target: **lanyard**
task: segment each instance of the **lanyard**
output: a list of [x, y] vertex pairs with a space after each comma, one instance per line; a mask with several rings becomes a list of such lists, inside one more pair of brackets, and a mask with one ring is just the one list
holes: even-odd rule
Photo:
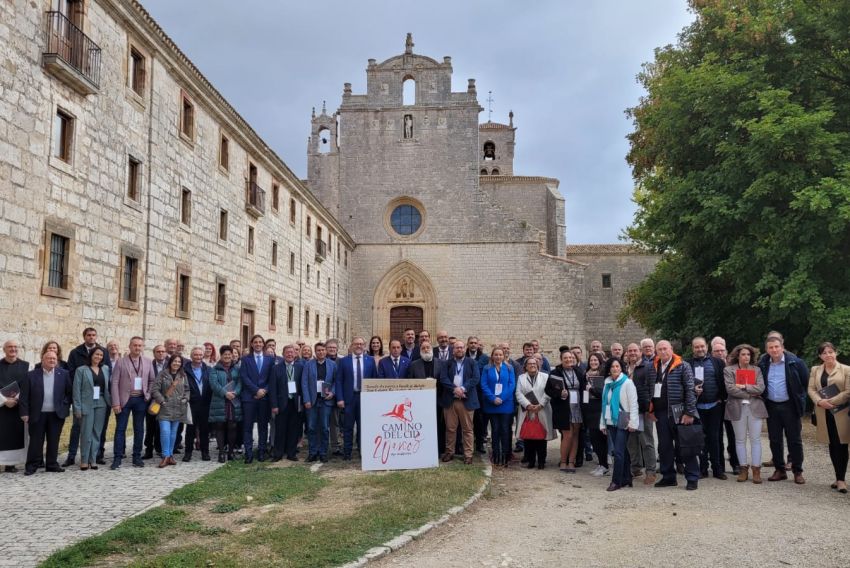
[[132, 358], [128, 356], [128, 358], [135, 373], [135, 376], [141, 376], [142, 360], [140, 356], [139, 358], [139, 363], [137, 368]]

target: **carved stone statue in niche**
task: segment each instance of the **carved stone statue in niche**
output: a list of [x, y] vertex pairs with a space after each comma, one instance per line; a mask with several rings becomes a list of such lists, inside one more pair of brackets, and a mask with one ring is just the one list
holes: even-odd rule
[[414, 283], [405, 277], [400, 280], [397, 286], [395, 295], [396, 299], [412, 299], [414, 296]]
[[413, 139], [413, 116], [407, 113], [404, 117], [404, 121], [403, 125], [404, 131], [404, 136], [403, 134], [404, 139]]

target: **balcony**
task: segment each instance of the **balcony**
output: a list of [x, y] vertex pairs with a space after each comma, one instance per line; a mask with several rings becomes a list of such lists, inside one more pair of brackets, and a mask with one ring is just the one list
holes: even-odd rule
[[62, 13], [57, 11], [47, 12], [46, 48], [43, 54], [43, 64], [46, 70], [83, 95], [96, 94], [99, 90], [101, 55], [101, 49]]
[[255, 218], [259, 218], [265, 214], [265, 191], [254, 182], [248, 181], [246, 188], [246, 211]]
[[321, 262], [325, 260], [327, 253], [327, 244], [324, 240], [317, 239], [315, 242], [316, 255], [315, 257], [317, 262]]

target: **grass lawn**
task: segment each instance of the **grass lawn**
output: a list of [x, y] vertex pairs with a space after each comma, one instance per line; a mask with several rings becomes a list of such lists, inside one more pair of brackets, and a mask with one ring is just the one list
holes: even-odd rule
[[99, 566], [170, 567], [199, 566], [232, 567], [248, 565], [261, 566], [308, 567], [335, 566], [356, 559], [369, 549], [441, 515], [448, 509], [464, 502], [481, 486], [484, 476], [481, 468], [452, 463], [436, 469], [366, 474], [351, 465], [330, 463], [314, 474], [304, 465], [253, 464], [247, 467], [240, 462], [231, 462], [191, 484], [174, 491], [165, 500], [165, 505], [124, 521], [103, 534], [84, 540], [52, 555], [41, 565], [51, 567]]

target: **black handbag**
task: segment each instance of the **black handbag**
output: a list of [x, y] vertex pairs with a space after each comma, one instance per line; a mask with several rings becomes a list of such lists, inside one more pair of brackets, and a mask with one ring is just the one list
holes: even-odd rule
[[700, 455], [704, 446], [704, 432], [701, 424], [695, 422], [689, 425], [683, 424], [677, 424], [676, 431], [680, 457], [684, 460]]

